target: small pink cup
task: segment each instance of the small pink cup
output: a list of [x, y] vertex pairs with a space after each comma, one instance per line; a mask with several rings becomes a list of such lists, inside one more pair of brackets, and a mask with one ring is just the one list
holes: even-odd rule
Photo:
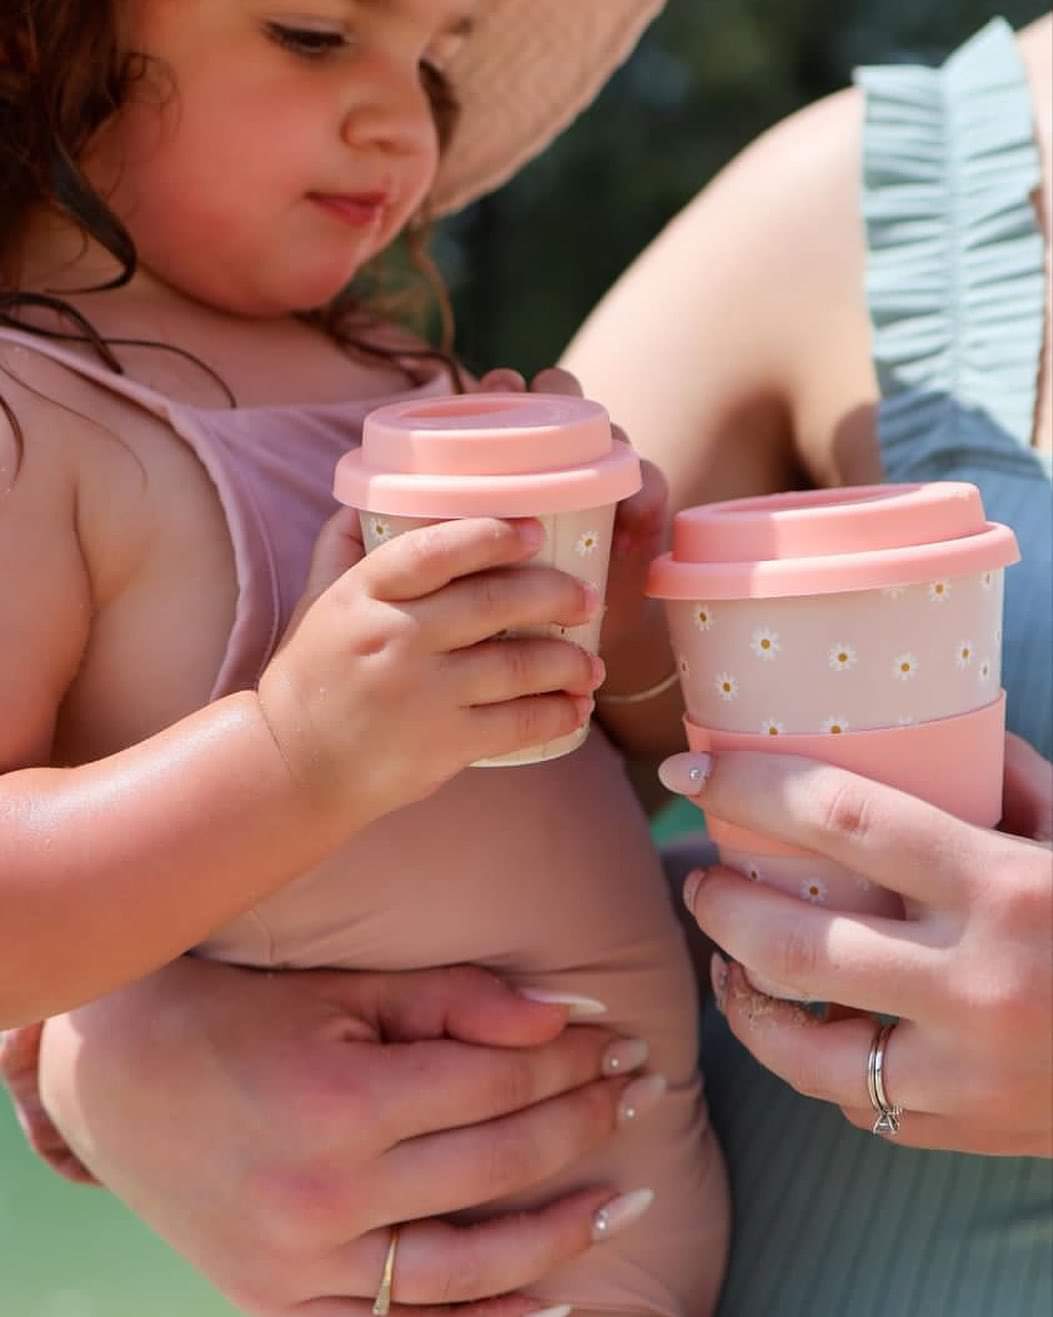
[[[836, 764], [914, 794], [981, 826], [992, 827], [1001, 816], [1005, 699], [1000, 687], [1003, 568], [1020, 558], [1011, 530], [986, 521], [979, 492], [970, 484], [944, 482], [921, 485], [879, 486], [787, 494], [719, 503], [686, 510], [675, 519], [672, 551], [653, 563], [647, 593], [665, 600], [687, 708], [685, 725], [692, 750], [740, 749], [799, 755]], [[809, 901], [845, 910], [901, 914], [900, 898], [833, 863], [708, 815], [707, 825], [725, 864]]]
[[[560, 395], [490, 393], [398, 403], [376, 409], [365, 420], [362, 447], [346, 454], [337, 465], [333, 490], [338, 500], [359, 510], [367, 553], [394, 536], [437, 521], [467, 517], [538, 518], [545, 531], [545, 541], [531, 562], [551, 566], [592, 584], [605, 595], [617, 503], [641, 488], [640, 462], [629, 446], [613, 437], [607, 412], [595, 402]], [[500, 767], [542, 762], [575, 751], [588, 736], [588, 724], [568, 736], [506, 756], [478, 762], [475, 767]], [[603, 613], [579, 628], [537, 627], [519, 633], [559, 636], [597, 654]]]

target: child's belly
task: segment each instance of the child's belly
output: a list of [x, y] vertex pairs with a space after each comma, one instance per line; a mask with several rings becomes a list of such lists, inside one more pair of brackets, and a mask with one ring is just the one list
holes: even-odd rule
[[559, 1274], [540, 1294], [587, 1309], [705, 1317], [723, 1269], [727, 1214], [722, 1166], [708, 1131], [698, 1074], [696, 986], [647, 824], [614, 753], [598, 731], [579, 752], [548, 764], [521, 768], [468, 770], [435, 797], [378, 822], [322, 866], [217, 934], [202, 950], [211, 956], [254, 965], [395, 970], [467, 963], [489, 966], [508, 980], [594, 997], [609, 1008], [604, 1023], [620, 1034], [645, 1038], [651, 1049], [650, 1067], [668, 1078], [669, 1094], [653, 1112], [560, 1178], [520, 1201], [541, 1202], [569, 1186], [605, 1183], [616, 1193], [643, 1187], [656, 1189], [656, 1204], [638, 1225]]

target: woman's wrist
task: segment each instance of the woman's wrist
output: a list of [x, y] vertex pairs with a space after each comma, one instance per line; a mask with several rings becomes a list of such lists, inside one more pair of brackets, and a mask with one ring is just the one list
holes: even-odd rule
[[607, 681], [597, 694], [597, 716], [616, 743], [630, 757], [660, 757], [683, 748], [683, 703], [676, 661], [669, 640], [663, 606], [656, 601], [648, 601], [639, 626], [602, 654], [607, 667]]

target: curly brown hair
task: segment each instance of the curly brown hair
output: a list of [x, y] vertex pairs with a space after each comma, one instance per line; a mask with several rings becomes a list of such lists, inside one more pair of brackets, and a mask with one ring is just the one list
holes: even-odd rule
[[[134, 276], [139, 259], [131, 235], [87, 179], [78, 163], [95, 134], [126, 102], [130, 91], [157, 61], [121, 48], [117, 0], [4, 0], [0, 12], [0, 323], [46, 336], [90, 343], [112, 371], [124, 373], [112, 349], [125, 340], [104, 339], [83, 315], [61, 297], [19, 288], [19, 251], [30, 210], [44, 206], [65, 217], [117, 259], [121, 273], [97, 291], [123, 286]], [[423, 216], [403, 237], [404, 257], [394, 260], [386, 253], [357, 282], [325, 307], [301, 316], [356, 353], [407, 361], [415, 357], [441, 359], [461, 389], [459, 369], [449, 356], [454, 330], [448, 295], [428, 251], [430, 228]], [[397, 354], [371, 344], [366, 333], [380, 319], [398, 319], [418, 330], [437, 305], [442, 327], [441, 347]], [[425, 65], [421, 73], [433, 108], [442, 150], [448, 145], [457, 124], [458, 107], [449, 85], [438, 71]], [[18, 310], [46, 306], [70, 323], [70, 333], [42, 329], [19, 320]], [[409, 268], [423, 279], [426, 295], [390, 274], [391, 265], [403, 272]], [[0, 406], [21, 438], [16, 418], [0, 394]], [[173, 344], [137, 342], [191, 356]], [[210, 366], [192, 358], [217, 379]], [[237, 402], [224, 384], [232, 407]]]

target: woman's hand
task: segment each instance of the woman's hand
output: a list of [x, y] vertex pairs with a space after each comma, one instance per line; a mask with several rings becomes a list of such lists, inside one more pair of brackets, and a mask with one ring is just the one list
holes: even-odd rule
[[830, 858], [905, 897], [909, 916], [902, 922], [816, 908], [718, 867], [688, 879], [684, 896], [698, 923], [738, 964], [714, 960], [714, 987], [734, 1033], [759, 1061], [803, 1094], [839, 1105], [853, 1125], [870, 1131], [875, 1119], [867, 1095], [867, 1061], [876, 1023], [860, 1015], [823, 1022], [790, 1003], [768, 998], [752, 989], [742, 967], [802, 998], [901, 1017], [887, 1045], [885, 1077], [889, 1100], [904, 1109], [898, 1143], [990, 1154], [1053, 1156], [1053, 860], [1048, 843], [1053, 831], [1053, 767], [1020, 739], [1008, 738], [1005, 822], [1030, 833], [1029, 840], [974, 827], [902, 793], [835, 768], [784, 755], [681, 755], [663, 765], [663, 782], [720, 817]]
[[244, 1311], [262, 1317], [365, 1317], [379, 1285], [392, 1224], [402, 1223], [392, 1312], [432, 1317], [444, 1303], [466, 1303], [469, 1317], [521, 1317], [543, 1306], [518, 1291], [592, 1245], [593, 1214], [628, 1186], [597, 1186], [531, 1213], [508, 1215], [468, 1228], [432, 1219], [531, 1188], [570, 1164], [616, 1129], [623, 1092], [647, 1050], [595, 1027], [566, 1028], [568, 1007], [531, 1003], [482, 970], [458, 969], [399, 974], [262, 973], [186, 958], [151, 978], [46, 1026], [40, 1083], [47, 1111], [82, 1162]]
[[[639, 492], [619, 503], [616, 515], [601, 651], [606, 653], [615, 649], [642, 626], [647, 609], [645, 588], [650, 562], [662, 551], [668, 511], [668, 485], [660, 470], [652, 462], [641, 460], [643, 484]], [[548, 368], [535, 376], [529, 386], [530, 391], [581, 397], [582, 387], [573, 375], [561, 368]], [[516, 371], [502, 368], [488, 373], [477, 386], [483, 391], [520, 392], [528, 388], [525, 378]], [[616, 438], [629, 442], [624, 430], [614, 424], [612, 431]]]

